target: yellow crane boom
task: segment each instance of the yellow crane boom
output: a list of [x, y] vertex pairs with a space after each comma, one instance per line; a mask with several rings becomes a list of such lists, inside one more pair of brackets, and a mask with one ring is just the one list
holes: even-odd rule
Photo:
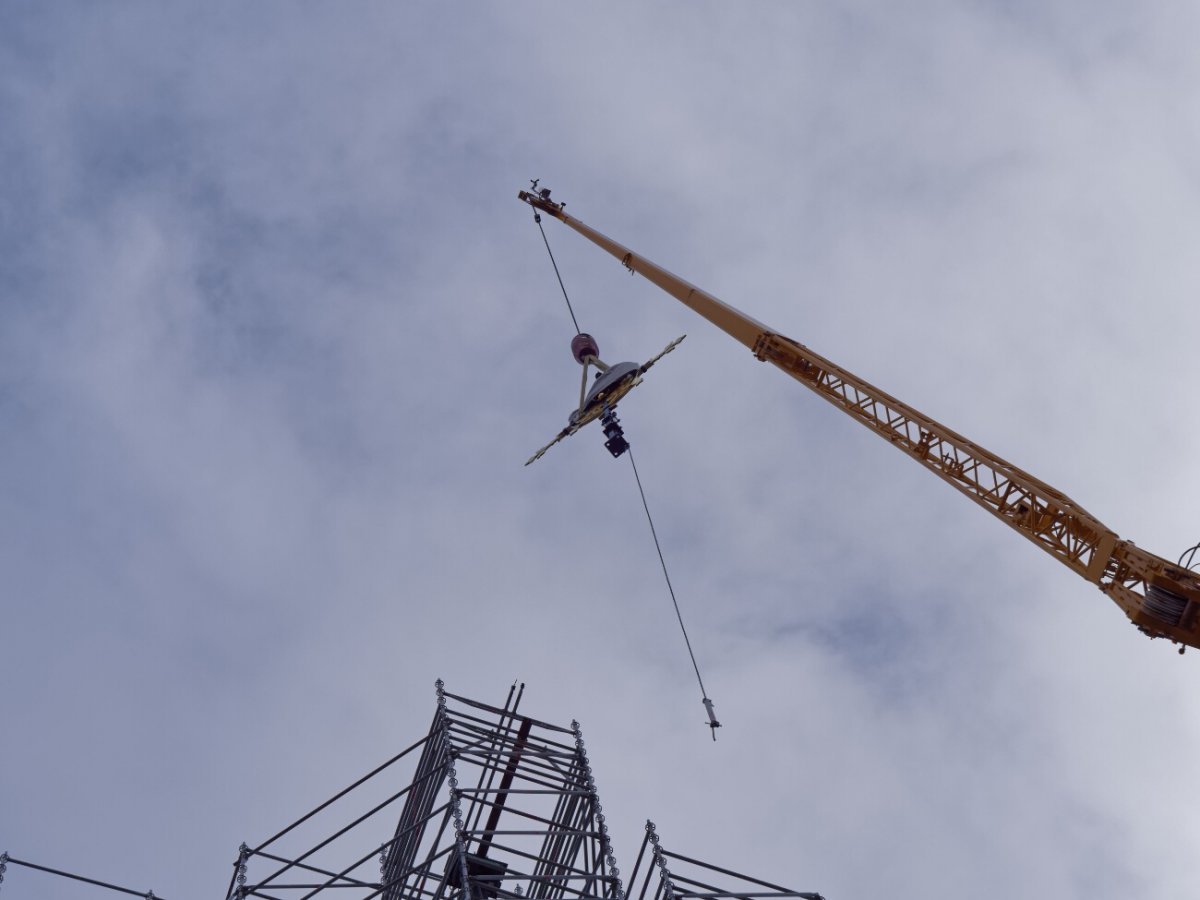
[[1153, 638], [1164, 637], [1182, 646], [1200, 647], [1200, 577], [1189, 569], [1143, 550], [1118, 535], [1064, 494], [821, 356], [609, 238], [564, 211], [563, 205], [550, 200], [549, 190], [519, 192], [519, 199], [559, 220], [619, 260], [628, 270], [643, 276], [750, 349], [757, 359], [770, 362], [869, 428], [1111, 597], [1141, 631]]

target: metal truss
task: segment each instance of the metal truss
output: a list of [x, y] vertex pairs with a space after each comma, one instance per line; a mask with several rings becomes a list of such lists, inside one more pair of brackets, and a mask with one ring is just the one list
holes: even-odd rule
[[787, 337], [765, 332], [752, 348], [759, 359], [771, 362], [862, 423], [1075, 572], [1108, 594], [1144, 632], [1154, 637], [1163, 636], [1183, 644], [1200, 644], [1200, 601], [1200, 581], [1194, 573], [1123, 540], [1069, 497]]
[[668, 851], [662, 847], [654, 823], [647, 820], [644, 839], [630, 881], [630, 900], [736, 900], [784, 900], [789, 897], [804, 900], [824, 900], [821, 894], [814, 892], [798, 892]]
[[518, 714], [521, 691], [512, 688], [503, 707], [490, 706], [446, 692], [438, 680], [436, 711], [428, 735], [254, 849], [242, 844], [226, 896], [228, 900], [257, 897], [269, 900], [306, 900], [329, 890], [346, 900], [497, 900], [502, 897], [541, 900], [625, 900], [578, 723], [564, 728]]
[[[626, 900], [579, 726], [559, 727], [518, 713], [524, 685], [512, 687], [502, 708], [447, 693], [439, 679], [436, 711], [428, 734], [256, 847], [241, 844], [225, 899], [306, 900], [327, 891], [344, 900]], [[653, 900], [766, 900], [770, 898], [822, 899], [819, 894], [794, 892], [662, 850], [649, 822], [632, 881], [635, 885], [648, 847], [652, 847], [637, 900], [643, 900], [657, 875]], [[0, 883], [9, 864], [81, 882], [114, 892], [155, 900], [154, 895], [1, 854]], [[712, 887], [710, 879], [734, 888]], [[672, 873], [666, 863], [684, 866]]]

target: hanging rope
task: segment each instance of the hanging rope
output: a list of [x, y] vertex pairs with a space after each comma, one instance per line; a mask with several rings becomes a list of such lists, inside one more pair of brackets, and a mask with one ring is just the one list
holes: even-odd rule
[[628, 452], [635, 478], [665, 579], [683, 636], [698, 682], [702, 695], [702, 699], [710, 718], [709, 726], [713, 733], [713, 738], [715, 741], [715, 729], [721, 725], [713, 716], [712, 702], [708, 697], [687, 631], [685, 626], [660, 545], [631, 448]]
[[541, 216], [535, 208], [534, 213], [534, 219], [539, 228], [545, 245], [565, 300], [567, 307], [576, 330], [577, 334], [582, 333], [572, 307], [560, 274], [541, 223]]

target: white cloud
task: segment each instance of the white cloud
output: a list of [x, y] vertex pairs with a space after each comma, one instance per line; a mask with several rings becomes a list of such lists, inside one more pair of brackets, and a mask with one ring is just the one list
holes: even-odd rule
[[[1141, 639], [1110, 602], [869, 435], [558, 225], [543, 223], [582, 322], [610, 358], [645, 358], [685, 330], [690, 336], [621, 407], [707, 686], [726, 726], [713, 746], [628, 467], [586, 430], [526, 470], [520, 462], [562, 425], [577, 387], [569, 321], [537, 232], [513, 195], [536, 175], [585, 220], [1057, 485], [1138, 544], [1170, 557], [1196, 539], [1190, 386], [1195, 383], [1195, 58], [1177, 13], [1080, 4], [911, 8], [679, 5], [580, 8], [530, 4], [510, 8], [90, 10], [24, 12], [0, 38], [0, 160], [0, 566], [5, 570], [0, 844], [15, 855], [180, 897], [219, 888], [239, 842], [270, 833], [426, 728], [434, 678], [490, 701], [521, 676], [533, 715], [582, 722], [623, 867], [650, 815], [670, 848], [828, 896], [1191, 896], [1197, 819], [1187, 808], [1200, 711], [1187, 688], [1193, 660]], [[65, 896], [62, 886], [10, 867], [6, 886], [28, 897]]]

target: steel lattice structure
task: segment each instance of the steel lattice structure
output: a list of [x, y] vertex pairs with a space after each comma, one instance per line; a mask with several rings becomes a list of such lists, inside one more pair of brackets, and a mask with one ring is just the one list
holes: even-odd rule
[[[240, 848], [225, 900], [307, 900], [331, 890], [342, 900], [626, 900], [579, 725], [557, 726], [517, 712], [524, 686], [513, 686], [501, 708], [448, 693], [439, 679], [436, 710], [428, 734], [263, 843]], [[737, 893], [693, 894], [697, 897], [745, 897], [751, 885], [758, 896], [816, 899], [819, 895], [792, 892], [708, 866], [711, 871], [739, 880]], [[706, 865], [662, 852], [654, 835], [652, 861], [645, 869], [666, 872], [666, 858]], [[680, 880], [671, 897], [684, 897], [701, 882]]]
[[[285, 830], [257, 847], [242, 846], [226, 898], [306, 899], [328, 890], [358, 900], [491, 900], [521, 897], [543, 900], [623, 900], [623, 892], [578, 723], [566, 729], [517, 713], [521, 693], [513, 687], [503, 707], [494, 707], [446, 692], [438, 681], [436, 713], [426, 736]], [[328, 833], [317, 824], [366, 795], [368, 783], [374, 791], [345, 824]], [[407, 770], [409, 783], [378, 801], [379, 784]]]
[[669, 851], [662, 846], [653, 821], [647, 821], [643, 842], [630, 879], [630, 900], [791, 900], [824, 900], [821, 894], [814, 892], [798, 892]]
[[[436, 711], [428, 734], [256, 847], [241, 845], [225, 897], [229, 900], [308, 900], [329, 890], [343, 900], [626, 900], [578, 722], [564, 728], [517, 713], [524, 686], [513, 685], [502, 708], [448, 693], [439, 679]], [[647, 859], [638, 900], [655, 884], [653, 900], [823, 900], [819, 894], [795, 892], [663, 850], [649, 822], [631, 884]], [[0, 854], [0, 883], [9, 864], [88, 884], [112, 892], [154, 900], [156, 895], [19, 859], [4, 852]], [[683, 868], [668, 869], [667, 860]]]

